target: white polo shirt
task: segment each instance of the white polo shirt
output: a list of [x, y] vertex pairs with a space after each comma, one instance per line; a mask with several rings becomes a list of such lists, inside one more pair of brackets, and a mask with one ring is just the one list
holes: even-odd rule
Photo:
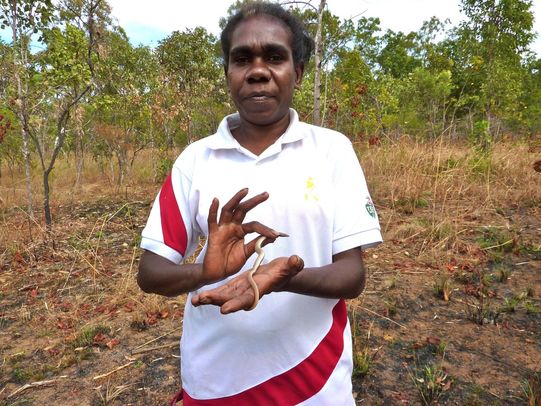
[[[258, 221], [276, 230], [290, 234], [289, 238], [280, 238], [265, 247], [265, 261], [295, 254], [303, 258], [306, 268], [331, 264], [333, 255], [355, 247], [369, 247], [381, 242], [380, 226], [368, 191], [363, 173], [350, 141], [338, 132], [300, 122], [296, 111], [290, 110], [290, 126], [279, 139], [258, 157], [244, 148], [231, 135], [230, 129], [238, 125], [238, 114], [225, 117], [215, 134], [189, 145], [180, 155], [157, 197], [142, 235], [141, 246], [178, 264], [196, 250], [200, 237], [208, 234], [207, 219], [209, 206], [215, 196], [223, 206], [238, 190], [247, 187], [250, 191], [248, 197], [267, 191], [271, 197], [247, 214], [245, 222]], [[185, 310], [181, 350], [181, 371], [184, 394], [184, 405], [354, 405], [351, 389], [351, 337], [345, 302], [341, 300], [319, 298], [285, 292], [274, 293], [264, 296], [254, 311], [222, 315], [217, 306], [192, 307], [189, 294]], [[243, 270], [251, 268], [256, 255], [248, 260]], [[211, 289], [225, 283], [221, 282], [200, 289]], [[196, 261], [201, 263], [205, 253], [205, 247]], [[247, 240], [257, 236], [248, 235]]]

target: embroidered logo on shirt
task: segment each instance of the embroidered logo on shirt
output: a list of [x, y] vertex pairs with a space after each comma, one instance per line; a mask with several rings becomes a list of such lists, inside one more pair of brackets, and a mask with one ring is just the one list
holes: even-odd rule
[[313, 177], [308, 177], [307, 181], [306, 182], [306, 186], [304, 198], [306, 202], [307, 201], [310, 200], [319, 201], [319, 196], [317, 196], [316, 191], [316, 186]]
[[371, 217], [376, 218], [376, 212], [375, 207], [373, 203], [369, 197], [366, 198], [367, 201], [365, 205], [366, 210]]

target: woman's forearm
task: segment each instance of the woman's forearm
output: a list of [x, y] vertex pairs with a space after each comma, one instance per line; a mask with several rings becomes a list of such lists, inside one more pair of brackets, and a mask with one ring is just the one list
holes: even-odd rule
[[355, 248], [333, 256], [333, 263], [325, 266], [314, 268], [305, 268], [288, 282], [281, 290], [306, 295], [328, 298], [341, 298], [348, 299], [357, 297], [363, 291], [365, 284], [365, 273], [362, 258], [362, 250], [359, 248]]
[[203, 279], [202, 264], [176, 264], [160, 256], [149, 251], [144, 251], [141, 257], [139, 265], [139, 271], [137, 277], [138, 284], [143, 291], [147, 293], [153, 293], [171, 297], [196, 290], [208, 283]]

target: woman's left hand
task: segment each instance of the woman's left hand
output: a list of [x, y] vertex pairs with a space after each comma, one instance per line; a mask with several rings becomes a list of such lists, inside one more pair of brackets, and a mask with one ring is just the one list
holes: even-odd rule
[[[254, 292], [249, 282], [247, 272], [245, 272], [219, 287], [204, 291], [193, 296], [191, 302], [195, 306], [210, 304], [220, 306], [222, 315], [242, 310], [249, 310], [254, 301]], [[289, 280], [300, 272], [304, 267], [304, 262], [298, 255], [276, 258], [267, 264], [261, 265], [253, 276], [254, 281], [258, 287], [260, 297], [271, 292], [280, 290]]]

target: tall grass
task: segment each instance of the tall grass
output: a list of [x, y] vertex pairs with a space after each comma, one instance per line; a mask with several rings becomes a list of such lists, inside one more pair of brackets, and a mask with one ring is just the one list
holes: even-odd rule
[[456, 143], [449, 143], [442, 140], [424, 143], [420, 143], [404, 138], [396, 142], [381, 147], [369, 148], [358, 146], [359, 156], [371, 187], [375, 199], [400, 210], [400, 201], [414, 202], [424, 198], [430, 201], [432, 208], [437, 208], [443, 211], [456, 208], [453, 204], [465, 202], [475, 202], [477, 206], [493, 208], [505, 203], [519, 205], [539, 205], [541, 201], [540, 175], [532, 169], [536, 156], [528, 151], [528, 145], [519, 143], [497, 143], [492, 154], [487, 156], [480, 155], [467, 146]]
[[434, 256], [434, 251], [445, 251], [449, 249], [468, 250], [463, 238], [471, 232], [472, 220], [482, 218], [491, 219], [495, 213], [503, 213], [503, 209], [541, 209], [541, 174], [533, 170], [534, 154], [528, 152], [528, 146], [524, 143], [497, 143], [490, 155], [483, 155], [460, 143], [450, 143], [442, 139], [423, 143], [403, 138], [397, 141], [376, 148], [358, 144], [358, 152], [372, 195], [381, 215], [382, 228], [388, 239], [416, 239], [420, 241], [419, 252]]

